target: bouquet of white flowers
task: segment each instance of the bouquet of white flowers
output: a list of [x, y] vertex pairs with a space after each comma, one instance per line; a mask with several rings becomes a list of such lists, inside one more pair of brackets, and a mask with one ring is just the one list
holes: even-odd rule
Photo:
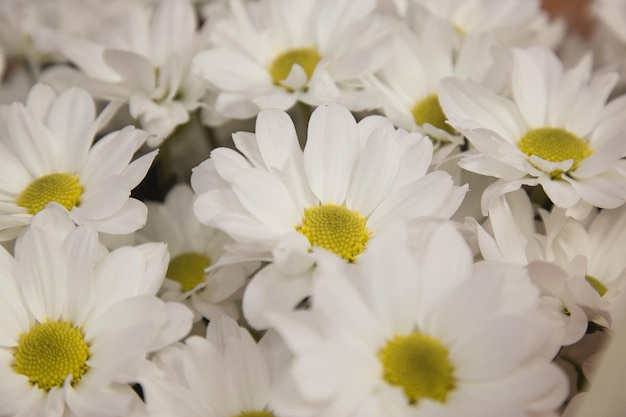
[[0, 177], [0, 417], [558, 417], [622, 417], [626, 401], [619, 391], [626, 375], [626, 225], [626, 39], [626, 4], [621, 0], [596, 0], [585, 10], [592, 26], [582, 38], [535, 0], [4, 0], [0, 9]]

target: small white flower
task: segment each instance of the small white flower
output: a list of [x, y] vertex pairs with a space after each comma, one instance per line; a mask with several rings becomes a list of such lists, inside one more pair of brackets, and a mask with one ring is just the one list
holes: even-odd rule
[[[189, 186], [180, 184], [170, 190], [163, 203], [147, 202], [148, 214], [146, 226], [136, 233], [139, 242], [165, 242], [168, 246], [170, 260], [163, 285], [161, 296], [164, 300], [180, 301], [210, 320], [219, 315], [226, 314], [236, 319], [239, 315], [237, 305], [233, 296], [245, 283], [245, 278], [260, 266], [257, 262], [228, 265], [215, 269], [210, 267], [218, 263], [224, 253], [226, 245], [232, 242], [224, 233], [199, 223], [194, 214], [192, 208], [195, 195]], [[197, 314], [198, 321], [202, 317]]]
[[176, 345], [160, 351], [153, 359], [163, 373], [162, 377], [149, 378], [142, 382], [148, 411], [151, 416], [188, 417], [275, 417], [268, 408], [270, 388], [270, 369], [261, 349], [249, 333], [229, 317], [221, 316], [210, 321], [205, 338], [193, 336], [186, 339], [185, 344]]
[[[351, 263], [358, 262], [358, 258], [367, 248], [368, 242], [396, 219], [428, 217], [449, 218], [459, 206], [468, 187], [454, 186], [450, 175], [442, 171], [427, 173], [432, 157], [432, 143], [420, 134], [395, 129], [389, 120], [380, 116], [368, 117], [357, 123], [347, 109], [336, 103], [317, 107], [310, 120], [305, 151], [300, 149], [294, 126], [286, 113], [276, 110], [265, 110], [257, 117], [256, 134], [240, 133], [233, 135], [236, 145], [243, 155], [231, 149], [219, 148], [213, 151], [211, 158], [192, 171], [192, 186], [199, 196], [193, 209], [200, 222], [224, 231], [236, 241], [225, 257], [232, 262], [255, 260], [274, 262], [287, 273], [301, 276], [299, 280], [281, 279], [282, 286], [275, 281], [279, 278], [267, 272], [260, 276], [268, 279], [253, 279], [244, 295], [244, 315], [248, 299], [255, 309], [272, 308], [271, 298], [259, 296], [265, 292], [276, 292], [283, 300], [281, 304], [295, 306], [310, 289], [310, 269], [315, 263], [316, 256], [311, 249], [318, 247], [329, 251]], [[256, 326], [261, 325], [256, 314], [246, 316]], [[249, 291], [257, 292], [255, 296], [246, 296]]]
[[116, 24], [99, 33], [96, 40], [70, 36], [59, 32], [43, 31], [39, 34], [40, 42], [45, 42], [50, 50], [56, 50], [77, 66], [80, 72], [66, 68], [54, 68], [45, 77], [46, 82], [63, 85], [69, 84], [83, 87], [96, 97], [127, 102], [130, 115], [141, 122], [141, 127], [155, 134], [148, 141], [148, 145], [156, 147], [173, 132], [174, 128], [189, 121], [189, 112], [198, 109], [206, 89], [205, 83], [189, 71], [191, 58], [198, 49], [205, 46], [203, 35], [197, 31], [197, 19], [194, 7], [189, 0], [162, 0], [152, 6], [136, 3], [129, 5], [127, 11]]
[[626, 261], [616, 252], [626, 243], [625, 209], [605, 210], [583, 223], [565, 216], [564, 209], [554, 208], [551, 213], [540, 209], [541, 222], [535, 222], [535, 212], [524, 190], [517, 190], [496, 201], [489, 210], [488, 223], [483, 227], [476, 225], [478, 242], [483, 258], [490, 261], [506, 262], [529, 267], [530, 277], [543, 294], [542, 304], [550, 313], [556, 324], [565, 331], [562, 344], [567, 345], [574, 343], [584, 336], [589, 320], [605, 326], [612, 327], [614, 319], [623, 318]]
[[[541, 212], [546, 230], [545, 255], [546, 259], [570, 270], [572, 274], [579, 272], [602, 300], [596, 301], [596, 309], [609, 311], [608, 317], [612, 318], [610, 327], [614, 326], [613, 320], [624, 319], [624, 309], [626, 302], [626, 258], [622, 256], [620, 249], [626, 245], [626, 206], [610, 210], [603, 210], [584, 223], [579, 222], [574, 219], [566, 217], [563, 210], [555, 209], [549, 214], [545, 212]], [[600, 319], [600, 323], [604, 325], [610, 325], [598, 317], [589, 317], [593, 320]], [[579, 271], [572, 270], [577, 266]]]
[[0, 414], [4, 416], [30, 415], [53, 417], [91, 415], [114, 417], [125, 415], [131, 405], [137, 402], [137, 396], [130, 387], [147, 369], [146, 355], [170, 344], [187, 334], [191, 326], [192, 313], [179, 303], [164, 303], [155, 296], [162, 281], [168, 257], [164, 243], [122, 248], [109, 253], [100, 246], [96, 231], [88, 226], [74, 227], [58, 207], [50, 207], [37, 214], [30, 227], [17, 241], [14, 259], [0, 248], [0, 310], [3, 314], [0, 335]]
[[[541, 0], [414, 0], [413, 4], [424, 8], [427, 12], [450, 22], [460, 34], [488, 33], [496, 38], [500, 43], [516, 46], [544, 45], [552, 47], [558, 46], [564, 34], [564, 23], [559, 21], [551, 22], [546, 12], [541, 8]], [[417, 13], [424, 14], [423, 10]]]
[[210, 30], [213, 47], [199, 53], [193, 60], [193, 70], [219, 89], [215, 110], [224, 115], [233, 118], [248, 118], [256, 115], [260, 109], [275, 108], [287, 111], [298, 101], [314, 105], [335, 100], [356, 111], [376, 108], [376, 95], [364, 87], [364, 77], [369, 76], [383, 64], [386, 58], [389, 34], [382, 18], [372, 13], [376, 4], [374, 0], [267, 0], [252, 2], [230, 0], [230, 18], [219, 19]]
[[408, 130], [416, 130], [429, 136], [435, 143], [435, 163], [440, 161], [450, 153], [454, 148], [463, 143], [463, 137], [448, 124], [439, 103], [438, 94], [439, 80], [448, 76], [471, 79], [496, 91], [502, 89], [497, 81], [504, 81], [502, 74], [506, 74], [506, 70], [501, 66], [495, 67], [492, 52], [495, 43], [489, 36], [477, 34], [461, 38], [451, 23], [430, 15], [418, 24], [397, 26], [392, 42], [391, 59], [375, 75], [372, 81], [381, 94], [383, 111], [396, 125]]
[[7, 240], [16, 236], [31, 220], [32, 216], [41, 210], [50, 202], [58, 203], [67, 209], [71, 218], [78, 224], [90, 224], [102, 233], [123, 234], [132, 232], [144, 225], [146, 217], [146, 206], [138, 200], [129, 197], [132, 189], [143, 179], [157, 152], [147, 154], [132, 162], [132, 157], [145, 141], [147, 134], [130, 126], [108, 134], [94, 144], [94, 136], [110, 112], [106, 110], [96, 119], [94, 101], [84, 90], [73, 88], [65, 91], [57, 96], [51, 88], [40, 84], [32, 88], [25, 104], [17, 103], [0, 106], [0, 172], [3, 179], [0, 183], [0, 240]]
[[620, 158], [626, 155], [626, 142], [623, 136], [623, 113], [626, 106], [626, 96], [606, 103], [611, 90], [617, 81], [617, 73], [592, 76], [590, 55], [583, 59], [575, 68], [565, 70], [556, 55], [544, 48], [532, 48], [527, 50], [515, 49], [512, 76], [513, 100], [495, 94], [470, 81], [448, 78], [443, 80], [440, 87], [440, 102], [450, 124], [463, 133], [477, 149], [465, 157], [459, 164], [465, 169], [500, 179], [483, 193], [482, 208], [484, 214], [498, 196], [517, 189], [524, 185], [540, 185], [556, 206], [567, 209], [567, 215], [582, 219], [587, 215], [592, 207], [615, 208], [626, 202], [626, 162]]
[[285, 383], [278, 383], [272, 398], [276, 412], [292, 416], [463, 416], [547, 415], [557, 409], [567, 394], [567, 378], [551, 361], [555, 346], [546, 346], [551, 330], [537, 310], [538, 293], [521, 269], [483, 264], [474, 268], [471, 252], [456, 230], [448, 223], [434, 229], [414, 255], [407, 250], [409, 242], [399, 228], [374, 244], [356, 268], [347, 269], [345, 264], [325, 264], [325, 274], [314, 285], [312, 308], [289, 316], [273, 315], [270, 320], [289, 346], [294, 358]]

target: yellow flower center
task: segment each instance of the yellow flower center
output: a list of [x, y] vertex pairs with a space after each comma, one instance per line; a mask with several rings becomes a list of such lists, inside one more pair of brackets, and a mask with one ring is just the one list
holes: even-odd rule
[[343, 206], [330, 203], [313, 207], [305, 210], [302, 225], [295, 230], [307, 237], [311, 245], [320, 247], [335, 253], [351, 263], [363, 251], [370, 235], [366, 227], [366, 220], [356, 212], [350, 210]]
[[386, 346], [379, 352], [378, 356], [383, 365], [383, 378], [392, 385], [401, 387], [411, 404], [417, 404], [422, 398], [427, 398], [441, 402], [446, 402], [448, 394], [455, 389], [454, 369], [449, 359], [448, 350], [436, 339], [418, 332], [409, 335], [397, 336], [387, 342]]
[[272, 77], [274, 84], [286, 87], [280, 82], [287, 78], [294, 64], [300, 65], [306, 73], [308, 80], [312, 75], [314, 70], [321, 58], [318, 52], [312, 48], [295, 48], [287, 51], [278, 56], [270, 66], [269, 71]]
[[600, 296], [603, 297], [608, 291], [608, 289], [604, 284], [594, 277], [589, 275], [586, 275], [585, 280], [590, 284], [593, 289], [597, 291]]
[[275, 417], [273, 413], [266, 411], [246, 411], [232, 417]]
[[438, 99], [438, 95], [433, 94], [418, 102], [411, 110], [415, 123], [421, 126], [427, 123], [435, 127], [445, 131], [451, 134], [455, 133], [454, 129], [446, 123], [447, 119], [441, 107]]
[[[529, 156], [535, 155], [540, 158], [552, 162], [560, 162], [572, 159], [574, 162], [569, 171], [575, 170], [579, 162], [592, 154], [593, 150], [589, 148], [587, 142], [575, 135], [561, 128], [555, 128], [548, 127], [542, 128], [532, 129], [524, 135], [518, 144], [520, 150]], [[556, 170], [550, 174], [557, 179], [563, 173]]]
[[35, 214], [44, 208], [50, 202], [56, 202], [60, 204], [68, 210], [79, 204], [79, 199], [82, 193], [83, 189], [79, 183], [79, 178], [73, 175], [64, 173], [56, 173], [43, 176], [33, 181], [23, 190], [17, 200], [17, 205], [26, 208], [30, 214]]
[[186, 292], [191, 290], [204, 281], [205, 273], [205, 269], [211, 265], [211, 262], [209, 258], [199, 253], [185, 253], [175, 257], [175, 258], [170, 261], [166, 275], [168, 278], [177, 282], [181, 285], [181, 291]]
[[38, 323], [24, 335], [22, 335], [14, 353], [14, 372], [27, 376], [32, 385], [37, 385], [40, 389], [49, 390], [54, 387], [61, 387], [68, 375], [72, 375], [72, 385], [76, 385], [89, 368], [86, 362], [89, 357], [89, 348], [80, 329], [68, 322], [60, 321]]

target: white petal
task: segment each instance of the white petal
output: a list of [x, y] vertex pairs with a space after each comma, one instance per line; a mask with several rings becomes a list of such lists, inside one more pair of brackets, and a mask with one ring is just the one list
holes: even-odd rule
[[610, 209], [620, 207], [626, 200], [626, 186], [622, 183], [609, 179], [605, 179], [601, 177], [577, 180], [566, 178], [578, 197], [597, 207]]
[[79, 218], [93, 220], [100, 219], [112, 215], [122, 208], [128, 199], [131, 191], [125, 185], [124, 178], [120, 175], [113, 174], [93, 182], [88, 183], [81, 196], [78, 205], [72, 208], [72, 214]]
[[[211, 160], [214, 165], [215, 170], [218, 175], [227, 182], [231, 182], [234, 176], [245, 169], [253, 167], [240, 153], [228, 148], [218, 148], [211, 151]], [[197, 190], [195, 191], [199, 193], [201, 191]], [[193, 175], [199, 175], [194, 173]]]
[[213, 84], [223, 90], [237, 92], [255, 91], [260, 88], [267, 88], [273, 86], [268, 71], [255, 61], [240, 53], [228, 50], [208, 49], [199, 53], [193, 58], [192, 65], [192, 70]]
[[116, 71], [133, 90], [138, 89], [147, 93], [152, 92], [155, 87], [155, 73], [153, 65], [147, 58], [134, 52], [118, 49], [106, 49], [103, 54], [104, 60], [109, 67]]
[[178, 341], [187, 335], [191, 329], [193, 320], [193, 314], [191, 310], [181, 303], [175, 302], [167, 302], [163, 307], [164, 320], [160, 327], [157, 337], [153, 339], [148, 347], [149, 351], [156, 351], [162, 349], [171, 344]]
[[157, 156], [158, 150], [154, 150], [138, 158], [131, 163], [123, 170], [122, 175], [126, 181], [126, 185], [129, 189], [133, 189], [144, 179], [156, 156]]
[[69, 234], [63, 243], [63, 248], [64, 262], [68, 265], [72, 265], [67, 272], [68, 285], [67, 288], [68, 292], [63, 316], [75, 323], [82, 323], [90, 300], [92, 278], [94, 271], [97, 258], [100, 254], [100, 249], [97, 232], [89, 226], [85, 226], [77, 229]]
[[551, 411], [560, 405], [567, 395], [568, 388], [567, 379], [564, 373], [554, 365], [545, 363], [535, 363], [526, 365], [506, 377], [492, 382], [464, 384], [463, 388], [467, 388], [467, 393], [488, 403], [517, 404], [523, 405], [525, 409], [534, 411], [539, 413]]
[[50, 236], [48, 231], [37, 228], [31, 228], [22, 236], [20, 248], [28, 249], [19, 251], [16, 255], [18, 262], [17, 273], [20, 279], [24, 299], [30, 310], [38, 321], [43, 323], [47, 320], [56, 320], [60, 317], [67, 293], [66, 268], [63, 255], [59, 247], [59, 236]]
[[567, 208], [573, 206], [580, 200], [580, 196], [572, 185], [565, 181], [559, 180], [551, 180], [550, 178], [540, 177], [539, 182], [546, 194], [555, 205], [562, 208]]
[[288, 231], [299, 225], [302, 219], [302, 212], [295, 205], [284, 184], [275, 177], [265, 171], [253, 169], [240, 172], [233, 179], [233, 190], [239, 199], [242, 206], [246, 208], [248, 212], [269, 228], [278, 232]]
[[279, 271], [273, 265], [268, 265], [254, 276], [245, 290], [243, 298], [243, 312], [247, 322], [255, 328], [260, 329], [268, 328], [271, 324], [268, 315], [289, 315], [304, 298], [311, 295], [311, 270], [299, 274], [285, 275]]
[[347, 207], [358, 212], [362, 216], [367, 217], [381, 202], [388, 194], [396, 178], [400, 157], [399, 152], [392, 135], [387, 135], [383, 132], [376, 136], [369, 139], [364, 148], [355, 167], [352, 182], [346, 200]]
[[473, 266], [473, 256], [468, 245], [452, 224], [444, 223], [433, 232], [428, 241], [419, 252], [421, 274], [423, 274], [421, 311], [427, 311], [439, 301], [450, 290], [470, 277]]
[[550, 56], [551, 52], [546, 49], [534, 49], [542, 54], [533, 54], [528, 51], [514, 48], [513, 53], [514, 63], [512, 77], [512, 84], [515, 100], [526, 120], [531, 128], [545, 126], [549, 123], [547, 119], [548, 111], [548, 82], [558, 80], [550, 79], [548, 68], [548, 61], [556, 59]]
[[515, 143], [526, 129], [523, 121], [514, 103], [507, 99], [496, 95], [472, 82], [450, 78], [446, 78], [440, 82], [439, 93], [440, 104], [450, 123], [460, 131], [464, 131], [463, 123], [468, 119], [475, 128], [480, 127], [488, 129], [497, 133], [510, 143]]
[[13, 103], [8, 109], [5, 120], [9, 134], [5, 141], [12, 148], [24, 167], [28, 170], [31, 175], [35, 177], [39, 177], [53, 172], [60, 168], [63, 168], [62, 160], [60, 160], [60, 147], [57, 140], [43, 124], [43, 122], [35, 119], [18, 103]]
[[89, 220], [89, 224], [93, 225], [99, 232], [117, 235], [131, 233], [141, 228], [145, 225], [147, 216], [147, 209], [144, 203], [134, 198], [129, 198], [118, 211], [108, 216], [102, 218]]
[[93, 140], [91, 129], [95, 118], [95, 109], [93, 99], [83, 90], [76, 88], [72, 88], [60, 94], [51, 107], [47, 119], [47, 125], [51, 132], [58, 140], [63, 148], [66, 160], [66, 169], [71, 172], [75, 172], [85, 158]]
[[319, 107], [314, 111], [309, 121], [307, 141], [304, 152], [304, 166], [312, 191], [321, 202], [340, 204], [344, 202], [355, 164], [357, 160], [360, 147], [357, 126], [352, 114], [345, 108], [336, 104], [327, 104]]
[[588, 178], [602, 173], [608, 170], [615, 165], [618, 160], [626, 156], [626, 141], [624, 136], [617, 136], [612, 139], [607, 140], [599, 149], [595, 150], [593, 154], [581, 161], [573, 174], [575, 178]]
[[112, 389], [108, 387], [86, 387], [85, 384], [79, 384], [76, 388], [69, 386], [67, 390], [67, 394], [66, 399], [68, 407], [75, 416], [86, 415], [97, 417], [112, 417], [125, 414], [128, 410], [129, 405], [135, 394], [129, 387], [123, 387], [126, 389]]
[[173, 0], [159, 2], [152, 15], [150, 30], [151, 56], [152, 63], [156, 66], [162, 66], [174, 55], [183, 55], [193, 44], [196, 33], [197, 21], [194, 9], [192, 3]]
[[287, 160], [292, 160], [301, 163], [302, 155], [299, 144], [294, 125], [288, 114], [284, 112], [276, 110], [265, 110], [260, 112], [257, 118], [255, 130], [258, 147], [268, 169], [273, 169], [282, 170]]
[[383, 227], [388, 223], [400, 217], [409, 218], [415, 218], [423, 216], [439, 216], [438, 210], [450, 195], [453, 185], [451, 177], [446, 173], [442, 171], [436, 171], [396, 190], [390, 195], [376, 208], [367, 221], [368, 228], [375, 230]]

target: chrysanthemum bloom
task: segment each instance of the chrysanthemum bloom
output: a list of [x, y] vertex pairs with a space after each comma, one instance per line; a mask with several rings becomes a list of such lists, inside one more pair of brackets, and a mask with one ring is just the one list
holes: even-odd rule
[[440, 91], [440, 102], [450, 124], [463, 133], [474, 145], [476, 152], [465, 157], [459, 164], [465, 169], [500, 179], [483, 193], [482, 209], [485, 214], [495, 199], [524, 185], [540, 185], [554, 204], [567, 210], [567, 215], [581, 219], [587, 215], [592, 206], [612, 209], [626, 202], [626, 162], [620, 159], [626, 155], [626, 141], [623, 134], [624, 125], [623, 116], [626, 106], [626, 98], [621, 98], [605, 103], [618, 78], [616, 73], [608, 73], [592, 76], [590, 56], [585, 57], [572, 69], [564, 70], [560, 61], [550, 50], [543, 48], [532, 48], [527, 50], [515, 49], [512, 76], [513, 100], [499, 96], [469, 81], [450, 78], [442, 80]]
[[564, 332], [562, 344], [567, 345], [577, 342], [586, 332], [589, 320], [605, 326], [613, 326], [613, 320], [623, 315], [626, 262], [618, 253], [626, 242], [626, 217], [624, 208], [604, 211], [583, 223], [566, 216], [563, 209], [555, 208], [550, 212], [539, 210], [542, 220], [537, 228], [535, 218], [536, 214], [525, 191], [517, 190], [496, 201], [488, 211], [488, 224], [483, 227], [476, 225], [478, 242], [483, 258], [490, 261], [506, 262], [529, 267], [531, 278], [541, 291], [543, 297], [542, 302], [547, 309], [552, 311], [552, 318]]
[[90, 224], [101, 232], [113, 234], [131, 233], [144, 225], [147, 211], [145, 205], [136, 199], [129, 198], [131, 190], [143, 179], [155, 156], [157, 151], [144, 155], [131, 163], [133, 156], [146, 140], [147, 134], [130, 126], [107, 135], [94, 144], [94, 136], [104, 120], [111, 114], [106, 110], [96, 119], [93, 99], [84, 91], [75, 87], [57, 95], [51, 88], [40, 84], [32, 88], [25, 104], [18, 103], [0, 106], [0, 175], [4, 178], [0, 182], [0, 240], [7, 240], [16, 236], [31, 220], [32, 216], [41, 210], [50, 202], [58, 203], [67, 209], [71, 218], [78, 224]]
[[[428, 217], [449, 218], [459, 206], [467, 188], [454, 186], [450, 175], [442, 171], [427, 173], [432, 157], [432, 144], [426, 137], [394, 128], [389, 120], [380, 116], [368, 117], [357, 123], [348, 109], [336, 104], [327, 104], [315, 109], [309, 122], [307, 142], [303, 152], [300, 148], [294, 126], [286, 113], [276, 110], [262, 111], [257, 118], [256, 133], [237, 133], [233, 137], [240, 154], [231, 149], [220, 148], [213, 151], [210, 159], [193, 170], [192, 185], [199, 196], [193, 209], [200, 222], [224, 231], [236, 241], [224, 257], [230, 262], [257, 260], [277, 263], [285, 272], [301, 275], [301, 280], [283, 280], [284, 288], [275, 287], [284, 302], [295, 306], [310, 286], [310, 274], [304, 273], [315, 264], [315, 255], [310, 253], [313, 247], [323, 248], [353, 264], [366, 249], [369, 241], [397, 218], [413, 218]], [[275, 285], [271, 274], [265, 274], [271, 282], [254, 278], [247, 290], [256, 286]], [[258, 298], [253, 300], [256, 305], [270, 301]]]
[[288, 317], [277, 315], [270, 319], [291, 349], [294, 359], [286, 376], [287, 382], [277, 383], [272, 399], [276, 412], [291, 416], [415, 416], [469, 416], [476, 417], [553, 415], [567, 394], [568, 382], [561, 370], [551, 362], [555, 347], [546, 345], [551, 330], [537, 310], [539, 294], [521, 268], [487, 264], [474, 267], [472, 253], [453, 226], [445, 224], [434, 229], [415, 254], [408, 250], [409, 242], [400, 229], [374, 243], [357, 267], [347, 271], [344, 263], [324, 263], [325, 273], [314, 285], [312, 307], [306, 311], [299, 311]]
[[136, 247], [126, 247], [107, 253], [99, 244], [97, 232], [89, 226], [74, 227], [59, 207], [49, 207], [36, 215], [30, 227], [17, 241], [14, 259], [0, 247], [0, 309], [2, 316], [0, 331], [0, 416], [37, 416], [56, 417], [93, 415], [117, 417], [125, 414], [137, 397], [129, 384], [136, 382], [149, 365], [145, 358], [148, 353], [163, 348], [187, 334], [191, 326], [192, 313], [179, 303], [163, 303], [155, 295], [162, 282], [168, 258], [165, 244], [149, 244]]
[[458, 34], [452, 24], [431, 15], [421, 23], [408, 26], [397, 24], [392, 42], [391, 58], [371, 79], [381, 96], [383, 113], [398, 126], [408, 130], [416, 130], [429, 136], [435, 145], [435, 162], [440, 161], [463, 141], [462, 135], [446, 123], [446, 118], [439, 104], [438, 93], [439, 81], [448, 76], [471, 79], [496, 91], [502, 87], [498, 85], [498, 80], [504, 80], [506, 72], [502, 67], [495, 68], [491, 49], [496, 44], [489, 36], [473, 35], [465, 37]]
[[193, 336], [186, 339], [185, 344], [174, 345], [159, 352], [153, 359], [163, 373], [162, 378], [149, 378], [142, 382], [149, 416], [188, 417], [275, 417], [268, 408], [271, 383], [268, 363], [260, 348], [249, 333], [229, 317], [223, 316], [210, 321], [205, 338]]
[[[563, 210], [555, 209], [550, 213], [541, 212], [546, 229], [545, 252], [545, 259], [566, 269], [571, 273], [581, 275], [600, 299], [589, 300], [586, 308], [589, 318], [605, 326], [614, 327], [616, 321], [623, 320], [626, 303], [626, 260], [620, 249], [626, 246], [626, 205], [616, 209], [601, 211], [583, 223], [571, 218], [566, 217]], [[603, 310], [605, 314], [593, 316], [594, 312]]]
[[411, 5], [417, 5], [433, 15], [450, 22], [462, 34], [489, 33], [500, 43], [513, 46], [545, 45], [551, 47], [555, 47], [559, 45], [563, 37], [565, 27], [564, 22], [551, 20], [546, 12], [542, 9], [540, 0], [413, 0], [409, 3], [405, 0], [411, 13]]
[[76, 85], [86, 89], [95, 97], [126, 102], [131, 116], [139, 120], [141, 127], [154, 134], [148, 141], [148, 145], [155, 147], [171, 134], [175, 128], [189, 120], [189, 112], [199, 108], [205, 92], [205, 82], [191, 73], [189, 69], [192, 57], [198, 49], [206, 46], [203, 35], [197, 31], [197, 18], [194, 7], [190, 0], [161, 0], [157, 4], [148, 5], [137, 2], [127, 5], [128, 10], [113, 27], [104, 28], [93, 40], [42, 30], [38, 35], [38, 41], [50, 50], [57, 51], [77, 67], [80, 71], [54, 67], [51, 72], [44, 75], [46, 82], [61, 85]]
[[163, 242], [167, 244], [170, 260], [161, 292], [161, 299], [182, 302], [195, 311], [197, 321], [203, 316], [210, 320], [217, 316], [226, 314], [236, 319], [239, 315], [236, 302], [232, 297], [244, 284], [245, 278], [261, 265], [257, 262], [239, 263], [215, 269], [210, 267], [217, 263], [225, 251], [224, 246], [232, 242], [224, 233], [199, 223], [192, 210], [195, 195], [188, 185], [180, 184], [170, 190], [163, 203], [147, 202], [148, 214], [147, 225], [136, 233], [138, 242]]
[[353, 110], [373, 109], [377, 106], [376, 95], [366, 89], [363, 80], [384, 64], [387, 53], [389, 34], [381, 17], [373, 14], [376, 0], [263, 0], [256, 2], [230, 0], [231, 17], [215, 22], [211, 35], [213, 47], [199, 53], [193, 60], [193, 70], [220, 90], [216, 103], [216, 110], [227, 117], [248, 118], [256, 115], [260, 109], [276, 108], [287, 111], [299, 100], [315, 106], [328, 101], [338, 101]]

